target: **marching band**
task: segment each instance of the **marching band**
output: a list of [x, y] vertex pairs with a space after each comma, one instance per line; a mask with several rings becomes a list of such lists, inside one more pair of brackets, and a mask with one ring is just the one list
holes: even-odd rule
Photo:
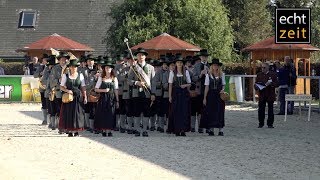
[[174, 54], [169, 53], [160, 56], [159, 60], [151, 60], [147, 58], [148, 52], [142, 48], [132, 53], [130, 49], [124, 53], [113, 58], [99, 56], [94, 58], [92, 54], [75, 59], [65, 52], [59, 52], [59, 55], [44, 55], [43, 59], [46, 63], [35, 73], [35, 77], [39, 77], [40, 83], [43, 120], [42, 124], [46, 125], [53, 130], [58, 129], [60, 134], [65, 133], [69, 136], [79, 136], [79, 132], [84, 130], [104, 136], [113, 136], [112, 130], [137, 136], [149, 137], [149, 131], [173, 133], [177, 136], [186, 136], [186, 132], [195, 132], [197, 124], [199, 133], [207, 132], [209, 136], [214, 136], [214, 127], [219, 129], [218, 136], [223, 136], [225, 103], [220, 94], [224, 92], [224, 74], [221, 70], [222, 63], [217, 58], [208, 63], [208, 53], [206, 49], [202, 49], [197, 55], [184, 57], [180, 54]]

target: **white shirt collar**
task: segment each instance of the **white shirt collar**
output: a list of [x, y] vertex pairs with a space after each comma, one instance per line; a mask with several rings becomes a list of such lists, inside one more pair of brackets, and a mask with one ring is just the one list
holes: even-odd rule
[[144, 62], [140, 63], [139, 63], [143, 68], [146, 64], [145, 60]]

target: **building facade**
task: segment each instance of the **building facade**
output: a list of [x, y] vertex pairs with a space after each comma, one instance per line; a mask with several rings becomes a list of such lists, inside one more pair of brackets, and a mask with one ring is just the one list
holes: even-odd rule
[[7, 58], [23, 57], [24, 53], [17, 53], [16, 49], [21, 48], [28, 44], [38, 40], [46, 36], [56, 33], [74, 40], [81, 43], [89, 46], [96, 50], [93, 53], [97, 55], [104, 54], [107, 50], [106, 46], [103, 42], [103, 40], [112, 20], [108, 15], [110, 12], [111, 7], [122, 2], [118, 0], [0, 0], [0, 58], [6, 59]]

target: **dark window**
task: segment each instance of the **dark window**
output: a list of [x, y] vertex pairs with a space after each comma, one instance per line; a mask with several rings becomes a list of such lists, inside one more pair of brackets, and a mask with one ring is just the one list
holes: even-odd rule
[[36, 12], [34, 11], [22, 11], [20, 14], [19, 28], [33, 28], [35, 27], [36, 17]]

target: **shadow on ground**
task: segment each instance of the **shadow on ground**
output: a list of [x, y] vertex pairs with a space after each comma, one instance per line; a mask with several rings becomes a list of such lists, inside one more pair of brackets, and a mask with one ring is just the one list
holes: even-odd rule
[[[104, 137], [87, 132], [82, 132], [81, 136], [121, 151], [127, 154], [149, 162], [171, 171], [192, 179], [282, 179], [312, 179], [320, 177], [320, 156], [318, 152], [320, 135], [319, 131], [320, 125], [319, 121], [314, 117], [319, 117], [319, 114], [313, 113], [311, 122], [307, 122], [296, 114], [289, 117], [287, 122], [283, 121], [284, 116], [275, 116], [275, 129], [264, 128], [260, 129], [257, 128], [257, 110], [248, 106], [242, 106], [250, 108], [244, 113], [240, 110], [228, 110], [226, 117], [225, 137], [221, 137], [215, 136], [210, 138], [207, 134], [191, 133], [187, 133], [187, 137], [176, 137], [170, 134], [154, 132], [150, 132], [148, 137], [134, 137], [134, 135], [122, 134], [118, 132], [114, 132], [114, 137]], [[20, 111], [21, 113], [34, 118], [42, 122], [42, 113], [39, 111]]]

